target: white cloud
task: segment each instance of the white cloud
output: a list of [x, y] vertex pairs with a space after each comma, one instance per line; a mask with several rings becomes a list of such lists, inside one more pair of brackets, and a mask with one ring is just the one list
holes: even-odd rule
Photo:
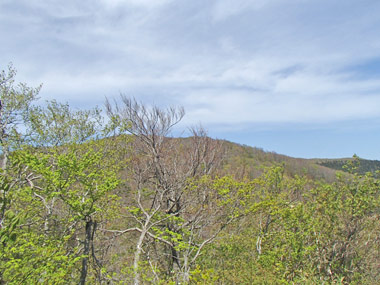
[[232, 16], [235, 16], [243, 12], [246, 12], [250, 10], [259, 10], [265, 7], [277, 3], [283, 0], [220, 0], [216, 2], [213, 8], [213, 20], [220, 21]]
[[208, 122], [215, 124], [232, 124], [274, 122], [314, 122], [337, 121], [367, 117], [379, 117], [380, 81], [373, 78], [352, 79], [356, 72], [348, 67], [379, 56], [380, 41], [377, 36], [379, 24], [376, 12], [380, 6], [376, 1], [368, 1], [367, 6], [351, 0], [340, 4], [335, 1], [304, 1], [260, 0], [256, 1], [240, 0], [202, 1], [142, 0], [112, 1], [100, 0], [96, 1], [64, 1], [3, 2], [0, 6], [0, 32], [8, 39], [0, 47], [0, 63], [4, 66], [10, 61], [14, 62], [22, 80], [33, 85], [44, 83], [43, 93], [45, 97], [52, 98], [60, 96], [60, 100], [98, 102], [102, 101], [105, 95], [116, 96], [120, 91], [139, 97], [161, 99], [168, 103], [183, 104], [188, 111], [188, 120]]
[[117, 8], [121, 6], [126, 6], [130, 5], [139, 7], [150, 8], [155, 8], [169, 3], [174, 0], [99, 0], [99, 1], [104, 7], [109, 8]]

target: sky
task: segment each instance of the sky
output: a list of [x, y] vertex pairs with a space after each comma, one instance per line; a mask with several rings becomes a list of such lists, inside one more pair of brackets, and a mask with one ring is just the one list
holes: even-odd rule
[[54, 99], [68, 103], [75, 108], [90, 108], [103, 105], [105, 97], [117, 99], [120, 94], [130, 95], [147, 105], [170, 106], [183, 106], [187, 112], [179, 128], [201, 123], [208, 131], [211, 137], [228, 140], [296, 157], [311, 158], [332, 158], [349, 157], [356, 154], [363, 158], [380, 160], [380, 0], [136, 0], [32, 0], [0, 0], [0, 70], [5, 70], [11, 61], [18, 72], [16, 80], [32, 86], [43, 85], [40, 95], [42, 101]]

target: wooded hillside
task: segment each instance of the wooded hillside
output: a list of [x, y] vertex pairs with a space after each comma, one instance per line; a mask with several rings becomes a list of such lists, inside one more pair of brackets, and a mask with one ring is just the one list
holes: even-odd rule
[[0, 183], [0, 284], [283, 284], [380, 284], [380, 212], [379, 181], [375, 174], [358, 171], [360, 159], [347, 160], [346, 172], [334, 170], [335, 166], [314, 160], [296, 159], [229, 142], [211, 139], [201, 127], [191, 128], [188, 138], [172, 138], [172, 131], [185, 114], [183, 108], [162, 108], [147, 106], [125, 95], [113, 102], [106, 100], [104, 109], [74, 110], [67, 104], [51, 101], [43, 105], [37, 104], [38, 89], [15, 83], [15, 72], [12, 67], [0, 74], [0, 145], [2, 156]]

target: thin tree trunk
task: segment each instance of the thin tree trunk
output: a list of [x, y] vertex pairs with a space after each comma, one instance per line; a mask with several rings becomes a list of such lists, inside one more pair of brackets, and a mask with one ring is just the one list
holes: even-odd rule
[[88, 264], [90, 249], [90, 245], [92, 237], [92, 228], [93, 222], [90, 218], [87, 222], [86, 220], [85, 232], [84, 249], [84, 253], [85, 257], [82, 260], [82, 267], [80, 279], [80, 284], [83, 285], [85, 284], [88, 271]]
[[188, 284], [190, 279], [190, 275], [189, 270], [190, 272], [189, 260], [187, 254], [185, 254], [184, 258], [183, 267], [182, 278], [183, 284]]
[[4, 173], [5, 173], [7, 169], [8, 159], [8, 151], [7, 149], [3, 149], [3, 156], [2, 165], [1, 167]]
[[134, 284], [136, 285], [140, 284], [140, 279], [139, 266], [140, 258], [142, 250], [142, 245], [146, 235], [146, 230], [143, 230], [140, 235], [140, 236], [136, 245], [136, 249], [134, 259], [134, 263], [133, 267], [134, 271]]

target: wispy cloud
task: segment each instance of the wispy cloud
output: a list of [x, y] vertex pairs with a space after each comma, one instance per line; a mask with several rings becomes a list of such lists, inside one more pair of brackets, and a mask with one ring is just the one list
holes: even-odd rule
[[74, 104], [101, 103], [105, 95], [116, 97], [120, 91], [145, 100], [168, 104], [183, 104], [188, 111], [188, 120], [223, 125], [274, 122], [330, 122], [359, 118], [380, 118], [380, 82], [372, 72], [378, 72], [377, 63], [380, 56], [380, 40], [377, 34], [380, 26], [377, 13], [380, 7], [378, 1], [315, 1], [249, 0], [192, 1], [156, 0], [70, 1], [3, 1], [0, 5], [0, 32], [6, 40], [0, 47], [0, 62], [3, 67], [12, 60], [19, 70], [21, 79], [31, 84], [44, 83], [42, 97], [68, 100]]

